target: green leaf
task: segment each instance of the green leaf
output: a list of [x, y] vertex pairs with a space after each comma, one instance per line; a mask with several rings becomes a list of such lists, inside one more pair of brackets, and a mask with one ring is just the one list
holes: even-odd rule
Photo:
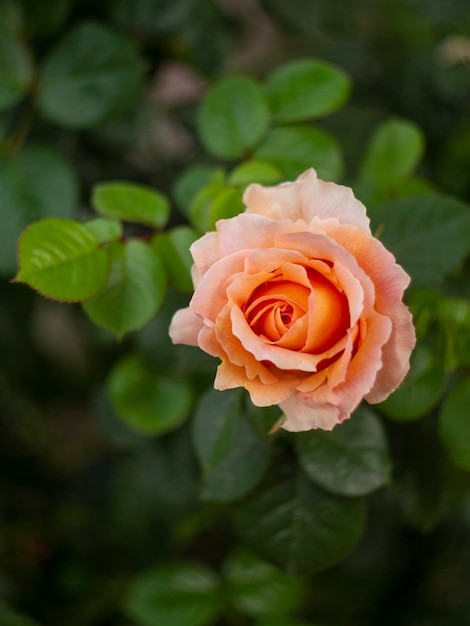
[[3, 0], [0, 4], [0, 26], [3, 32], [13, 35], [18, 35], [21, 31], [23, 27], [23, 11], [17, 0]]
[[400, 422], [416, 420], [425, 416], [440, 400], [445, 390], [446, 376], [442, 364], [435, 361], [432, 354], [425, 348], [418, 346], [411, 356], [410, 371], [401, 386], [379, 405], [381, 411], [388, 417]]
[[71, 10], [73, 4], [73, 0], [48, 0], [48, 2], [38, 2], [35, 0], [20, 0], [23, 6], [27, 30], [36, 36], [47, 37], [56, 32], [63, 26]]
[[100, 243], [107, 243], [118, 240], [122, 237], [123, 231], [122, 225], [119, 221], [102, 218], [94, 218], [94, 219], [87, 221], [84, 225], [95, 234]]
[[92, 204], [95, 210], [106, 217], [144, 224], [158, 228], [164, 227], [169, 217], [170, 209], [169, 201], [164, 195], [146, 186], [125, 182], [109, 182], [97, 184], [94, 188], [92, 198]]
[[0, 599], [0, 623], [4, 626], [39, 626], [38, 622], [33, 620], [24, 614], [17, 611], [5, 602], [4, 600]]
[[295, 441], [301, 466], [311, 480], [332, 493], [349, 496], [365, 495], [390, 481], [391, 463], [385, 433], [380, 422], [371, 410], [365, 407], [359, 407], [348, 420], [330, 432], [316, 430], [299, 434]]
[[269, 442], [258, 437], [251, 428], [244, 414], [242, 406], [242, 394], [238, 389], [221, 393], [211, 389], [201, 399], [196, 410], [193, 423], [193, 438], [196, 454], [203, 468], [204, 480], [202, 495], [207, 500], [230, 501], [240, 498], [254, 487], [266, 469], [269, 458], [270, 447]]
[[218, 196], [222, 194], [226, 188], [222, 182], [216, 181], [210, 183], [198, 191], [191, 204], [189, 212], [189, 217], [194, 226], [202, 233], [211, 229], [211, 213], [213, 205]]
[[253, 159], [240, 164], [231, 173], [228, 180], [228, 184], [244, 187], [252, 183], [256, 183], [264, 185], [276, 184], [282, 180], [282, 173], [278, 168], [267, 162]]
[[283, 65], [272, 72], [267, 78], [266, 89], [274, 115], [274, 120], [278, 122], [297, 122], [320, 117], [332, 113], [341, 107], [346, 101], [349, 95], [351, 85], [348, 76], [338, 68], [332, 65], [316, 59], [301, 59]]
[[254, 624], [254, 626], [320, 626], [320, 624], [316, 622], [315, 623], [311, 622], [299, 621], [295, 619], [289, 617], [281, 616], [280, 617], [274, 616], [269, 616], [269, 617], [262, 619]]
[[439, 415], [439, 431], [440, 437], [448, 454], [454, 463], [459, 467], [468, 471], [470, 470], [470, 422], [469, 417], [470, 395], [470, 379], [465, 379], [457, 384], [449, 393], [444, 402]]
[[261, 87], [253, 79], [242, 77], [225, 79], [210, 89], [201, 106], [198, 119], [198, 129], [203, 146], [212, 154], [223, 159], [234, 159], [240, 157], [249, 149], [254, 147], [267, 130], [269, 119], [269, 108]]
[[155, 36], [174, 32], [181, 28], [182, 23], [187, 17], [192, 3], [187, 0], [115, 0], [109, 5], [113, 20], [118, 24], [120, 28], [127, 29], [133, 33], [142, 33]]
[[47, 147], [32, 144], [13, 157], [0, 159], [0, 217], [2, 226], [0, 230], [0, 274], [13, 275], [16, 265], [16, 242], [23, 230], [31, 223], [47, 217], [71, 217], [78, 205], [78, 183], [75, 172], [61, 154]]
[[231, 605], [242, 614], [252, 617], [257, 617], [289, 613], [297, 608], [303, 596], [304, 587], [300, 579], [286, 574], [275, 566], [260, 559], [250, 552], [243, 550], [232, 555], [224, 565], [223, 572], [228, 588], [228, 599]]
[[4, 31], [0, 31], [0, 111], [7, 109], [20, 101], [27, 93], [32, 83], [34, 70], [32, 57], [28, 48], [20, 41], [11, 35]]
[[216, 623], [222, 609], [222, 600], [220, 590], [220, 582], [216, 574], [204, 565], [194, 563], [175, 564], [162, 565], [139, 576], [132, 583], [125, 600], [124, 608], [126, 615], [140, 626], [207, 626]]
[[386, 120], [374, 133], [367, 148], [360, 170], [360, 176], [373, 181], [381, 187], [386, 188], [393, 186], [399, 181], [405, 179], [413, 173], [424, 152], [424, 135], [418, 126], [410, 121], [396, 119]]
[[269, 473], [268, 478], [250, 498], [238, 506], [235, 512], [235, 523], [244, 541], [260, 556], [286, 569], [291, 573], [302, 573], [309, 574], [330, 566], [344, 559], [357, 544], [363, 529], [365, 513], [363, 500], [358, 498], [346, 498], [329, 493], [313, 484], [301, 470], [279, 464]]
[[189, 213], [190, 208], [194, 198], [201, 189], [212, 183], [224, 184], [224, 171], [220, 168], [216, 168], [212, 166], [197, 165], [187, 169], [177, 178], [173, 188], [173, 194], [178, 205], [185, 215]]
[[369, 212], [374, 230], [380, 229], [382, 243], [394, 253], [397, 260], [411, 276], [413, 287], [436, 285], [448, 274], [459, 267], [470, 250], [470, 208], [457, 200], [441, 195], [413, 196], [412, 197], [396, 200], [376, 208]]
[[166, 275], [163, 263], [148, 244], [135, 240], [130, 240], [126, 242], [115, 242], [108, 249], [111, 265], [111, 269], [108, 281], [104, 289], [96, 296], [83, 304], [84, 310], [95, 323], [106, 328], [119, 337], [126, 333], [142, 327], [156, 314], [162, 303], [166, 292]]
[[187, 226], [178, 226], [165, 233], [159, 233], [152, 241], [152, 246], [164, 263], [171, 285], [176, 289], [182, 291], [189, 292], [193, 292], [193, 284], [191, 276], [191, 268], [193, 264], [193, 260], [189, 249], [191, 245], [199, 236], [193, 229]]
[[209, 230], [213, 230], [217, 221], [221, 219], [228, 219], [236, 216], [245, 211], [245, 206], [242, 200], [242, 192], [240, 189], [232, 187], [227, 187], [216, 196], [211, 206], [209, 214]]
[[85, 226], [73, 220], [50, 218], [33, 224], [25, 230], [19, 241], [19, 271], [14, 281], [25, 283], [37, 290], [43, 295], [61, 301], [76, 302], [84, 300], [94, 295], [105, 285], [109, 272], [109, 261], [106, 251], [100, 248], [98, 238]]
[[322, 180], [335, 181], [341, 177], [343, 170], [343, 159], [339, 148], [335, 140], [324, 131], [316, 127], [307, 125], [298, 125], [272, 129], [254, 152], [254, 158], [268, 161], [280, 169], [289, 180], [293, 180], [310, 167], [314, 167]]
[[168, 375], [162, 376], [153, 371], [141, 356], [132, 354], [118, 361], [111, 371], [107, 384], [107, 388], [113, 407], [121, 418], [131, 427], [141, 432], [151, 435], [159, 435], [176, 429], [186, 420], [192, 400], [192, 393], [189, 384], [183, 379]]
[[51, 121], [68, 128], [87, 128], [98, 124], [125, 110], [140, 91], [143, 79], [144, 65], [133, 42], [112, 30], [95, 23], [83, 23], [64, 36], [46, 58], [41, 68], [38, 96], [38, 104], [43, 115]]

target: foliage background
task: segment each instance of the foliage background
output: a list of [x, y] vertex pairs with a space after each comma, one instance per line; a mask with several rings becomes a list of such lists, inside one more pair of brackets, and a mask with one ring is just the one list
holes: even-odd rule
[[[198, 106], [209, 86], [220, 77], [240, 73], [260, 80], [286, 61], [313, 56], [334, 63], [352, 77], [353, 91], [345, 107], [317, 122], [338, 141], [344, 153], [344, 179], [366, 200], [379, 224], [385, 202], [411, 193], [404, 183], [385, 190], [357, 175], [375, 128], [390, 117], [413, 121], [424, 133], [426, 148], [415, 177], [426, 181], [419, 190], [450, 194], [463, 203], [470, 202], [470, 16], [466, 0], [364, 0], [336, 3], [310, 0], [218, 1], [207, 0], [145, 1], [3, 0], [0, 5], [0, 261], [2, 276], [0, 284], [0, 623], [15, 626], [48, 625], [253, 624], [257, 626], [344, 625], [466, 626], [470, 621], [470, 544], [469, 355], [470, 340], [468, 230], [442, 231], [443, 247], [437, 237], [429, 238], [429, 257], [442, 248], [443, 259], [462, 251], [438, 282], [423, 280], [424, 289], [410, 293], [421, 342], [412, 383], [395, 403], [378, 409], [392, 458], [390, 484], [369, 495], [366, 528], [358, 547], [338, 564], [316, 573], [279, 570], [242, 547], [254, 522], [268, 505], [233, 525], [231, 504], [219, 501], [226, 482], [205, 483], [206, 500], [201, 501], [201, 445], [197, 461], [191, 441], [197, 436], [187, 424], [164, 436], [148, 437], [118, 417], [109, 400], [118, 365], [145, 381], [149, 362], [158, 381], [170, 371], [173, 381], [190, 381], [191, 411], [196, 405], [203, 434], [212, 428], [203, 423], [215, 401], [198, 401], [213, 379], [213, 362], [186, 350], [172, 351], [165, 334], [171, 312], [187, 300], [187, 294], [172, 292], [156, 320], [120, 341], [90, 322], [78, 305], [63, 305], [41, 297], [23, 285], [12, 284], [16, 238], [29, 223], [49, 215], [86, 219], [92, 216], [90, 200], [96, 184], [114, 179], [145, 183], [179, 203], [175, 182], [189, 166], [221, 166], [202, 144], [196, 121]], [[112, 49], [114, 71], [104, 92], [113, 96], [100, 108], [101, 89], [91, 90], [85, 103], [55, 89], [54, 76], [70, 56], [62, 41], [83, 29], [72, 47], [91, 71]], [[289, 444], [276, 451], [267, 477], [288, 486], [282, 473]], [[351, 517], [337, 518], [337, 536], [328, 536], [329, 545], [336, 546], [353, 534]], [[228, 393], [220, 402], [227, 416], [240, 399]], [[183, 210], [171, 211], [169, 228], [187, 222]], [[158, 599], [150, 609], [144, 597], [147, 579]], [[139, 388], [130, 405], [150, 403]], [[409, 213], [406, 197], [398, 211]]]

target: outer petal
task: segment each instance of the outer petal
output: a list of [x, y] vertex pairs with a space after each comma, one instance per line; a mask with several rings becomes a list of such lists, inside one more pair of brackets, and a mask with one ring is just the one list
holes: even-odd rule
[[308, 398], [303, 399], [297, 394], [290, 397], [279, 405], [286, 416], [286, 420], [282, 425], [283, 429], [293, 432], [300, 432], [315, 429], [320, 429], [330, 431], [339, 423], [345, 420], [345, 416], [340, 407], [330, 403], [324, 404], [318, 404]]
[[197, 315], [189, 308], [185, 308], [177, 311], [174, 315], [170, 324], [169, 333], [170, 337], [175, 344], [184, 344], [194, 346], [198, 346], [198, 335], [204, 324], [202, 318]]

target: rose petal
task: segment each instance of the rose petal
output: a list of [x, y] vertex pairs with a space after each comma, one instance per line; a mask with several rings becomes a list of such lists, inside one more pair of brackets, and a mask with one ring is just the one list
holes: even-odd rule
[[169, 333], [170, 337], [175, 344], [184, 344], [194, 346], [198, 346], [198, 335], [201, 329], [204, 325], [202, 318], [197, 315], [189, 308], [185, 308], [177, 311], [174, 315], [170, 324]]

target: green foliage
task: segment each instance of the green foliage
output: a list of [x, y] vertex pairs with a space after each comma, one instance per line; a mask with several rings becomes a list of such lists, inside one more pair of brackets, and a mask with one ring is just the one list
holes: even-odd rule
[[21, 41], [3, 30], [0, 24], [0, 111], [4, 110], [17, 103], [26, 95], [31, 85], [33, 78], [33, 64], [30, 51]]
[[443, 404], [439, 417], [439, 425], [441, 438], [446, 449], [452, 461], [458, 466], [466, 470], [470, 470], [470, 421], [468, 417], [468, 413], [470, 400], [470, 384], [467, 378], [455, 386], [446, 398]]
[[316, 430], [298, 435], [295, 441], [301, 466], [312, 481], [331, 492], [347, 496], [356, 496], [365, 495], [390, 482], [391, 463], [384, 431], [379, 420], [372, 411], [364, 407], [360, 407], [354, 413], [354, 417], [339, 425], [331, 432]]
[[174, 228], [167, 232], [156, 235], [152, 241], [152, 247], [164, 264], [168, 275], [171, 286], [178, 290], [189, 292], [193, 290], [193, 285], [191, 277], [192, 257], [189, 250], [191, 245], [198, 237], [198, 233], [188, 226], [180, 226]]
[[78, 25], [73, 31], [66, 34], [50, 52], [41, 67], [38, 100], [40, 109], [44, 116], [61, 126], [76, 129], [94, 126], [123, 111], [138, 94], [142, 86], [144, 65], [133, 42], [112, 30], [97, 23], [86, 23]]

